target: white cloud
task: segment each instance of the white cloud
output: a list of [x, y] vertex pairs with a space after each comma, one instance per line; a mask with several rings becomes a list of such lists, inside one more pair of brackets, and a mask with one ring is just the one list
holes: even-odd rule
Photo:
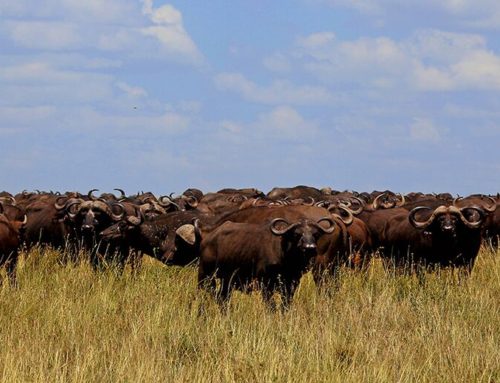
[[[480, 119], [491, 119], [491, 121], [500, 121], [500, 103], [496, 102], [491, 105], [481, 105], [481, 107], [470, 105], [471, 104], [464, 105], [457, 103], [449, 103], [442, 109], [448, 116], [462, 120], [467, 119], [472, 119], [477, 121]], [[496, 125], [496, 131], [500, 133], [500, 125]]]
[[169, 137], [183, 134], [189, 130], [193, 116], [189, 116], [173, 110], [167, 107], [157, 111], [149, 109], [133, 108], [103, 111], [98, 108], [85, 106], [73, 107], [54, 105], [31, 107], [0, 107], [0, 112], [3, 118], [3, 122], [0, 128], [1, 133], [25, 135], [26, 130], [38, 131], [41, 123], [45, 126], [44, 132], [48, 134], [55, 132], [62, 132], [67, 136], [67, 132], [83, 132], [85, 136], [91, 137], [104, 136], [114, 142], [122, 140], [156, 140], [163, 137]]
[[96, 44], [99, 49], [105, 51], [119, 51], [134, 50], [134, 48], [139, 48], [141, 44], [141, 37], [136, 30], [132, 29], [124, 28], [117, 28], [112, 31], [103, 33], [97, 37], [97, 42]]
[[340, 6], [347, 7], [355, 9], [364, 13], [377, 13], [381, 11], [381, 7], [377, 1], [369, 0], [318, 0], [319, 2], [328, 4], [332, 6]]
[[16, 18], [23, 17], [45, 19], [58, 18], [58, 19], [83, 21], [90, 20], [94, 23], [133, 23], [134, 19], [132, 16], [139, 7], [133, 1], [121, 0], [88, 0], [84, 1], [76, 0], [40, 0], [36, 2], [36, 7], [31, 0], [18, 0], [14, 1], [6, 0], [0, 0], [0, 12], [3, 16]]
[[463, 20], [465, 24], [478, 27], [485, 28], [500, 29], [500, 3], [496, 0], [445, 0], [441, 2], [435, 2], [431, 0], [427, 0], [426, 2], [430, 8], [431, 7], [442, 8], [451, 15], [459, 17]]
[[172, 109], [168, 104], [159, 110], [145, 109], [140, 108], [136, 109], [122, 110], [118, 110], [116, 114], [111, 111], [104, 113], [96, 108], [81, 108], [75, 111], [75, 116], [71, 119], [75, 121], [75, 127], [79, 126], [83, 120], [88, 128], [97, 132], [106, 132], [106, 135], [114, 137], [116, 139], [131, 139], [140, 140], [141, 138], [148, 139], [182, 134], [189, 130], [193, 116], [184, 114]]
[[51, 21], [8, 21], [5, 25], [14, 42], [24, 47], [32, 49], [53, 50], [70, 49], [81, 42], [79, 34], [78, 28], [74, 23]]
[[140, 29], [144, 35], [154, 37], [160, 42], [163, 49], [169, 54], [181, 59], [187, 59], [192, 62], [199, 63], [202, 61], [202, 56], [194, 42], [184, 28], [181, 12], [171, 5], [167, 4], [154, 9], [152, 0], [143, 0], [143, 14], [147, 15], [156, 26], [151, 26]]
[[266, 133], [272, 134], [274, 136], [297, 140], [306, 140], [316, 133], [317, 126], [314, 122], [308, 121], [301, 116], [297, 111], [289, 106], [279, 106], [267, 113], [261, 114], [255, 124], [256, 128]]
[[203, 57], [193, 40], [184, 28], [182, 13], [171, 5], [163, 5], [154, 9], [152, 0], [144, 1], [141, 9], [140, 3], [130, 0], [90, 0], [86, 1], [68, 0], [41, 0], [35, 8], [28, 0], [16, 1], [17, 7], [0, 0], [0, 13], [5, 21], [4, 25], [0, 30], [18, 47], [41, 50], [54, 50], [72, 52], [95, 50], [115, 52], [121, 52], [123, 56], [162, 59], [184, 63], [199, 64], [203, 62]]
[[271, 71], [279, 73], [289, 73], [292, 67], [289, 59], [284, 54], [280, 53], [276, 53], [264, 58], [263, 63], [266, 68]]
[[458, 33], [454, 33], [433, 29], [416, 31], [410, 39], [406, 42], [402, 42], [404, 48], [410, 54], [423, 60], [431, 60], [435, 63], [444, 64], [449, 64], [461, 59], [469, 52], [473, 51], [484, 50], [488, 47], [485, 38], [478, 34]]
[[471, 87], [475, 87], [485, 89], [500, 89], [500, 57], [491, 52], [485, 51], [477, 51], [469, 53], [470, 54], [451, 66], [451, 70], [456, 79], [456, 82], [466, 88]]
[[43, 123], [50, 123], [56, 114], [57, 110], [54, 106], [42, 105], [32, 107], [28, 106], [0, 106], [0, 114], [2, 117], [2, 123], [0, 126], [0, 131], [4, 134], [8, 133], [12, 134], [19, 133], [19, 129], [31, 129], [38, 124]]
[[323, 47], [328, 44], [335, 40], [335, 34], [332, 32], [317, 32], [319, 33], [314, 33], [304, 37], [299, 37], [297, 43], [300, 46], [309, 50]]
[[432, 120], [423, 118], [415, 118], [413, 123], [410, 127], [410, 135], [413, 140], [421, 141], [434, 142], [438, 142], [441, 138], [438, 130], [435, 126]]
[[229, 132], [231, 133], [238, 134], [242, 132], [245, 129], [244, 126], [233, 121], [232, 121], [225, 120], [221, 122], [220, 125], [224, 130]]
[[239, 94], [244, 98], [253, 102], [267, 104], [290, 104], [294, 105], [323, 104], [331, 102], [333, 98], [332, 94], [326, 89], [322, 87], [308, 86], [296, 86], [286, 80], [278, 80], [274, 81], [268, 86], [260, 86], [249, 80], [240, 73], [222, 73], [215, 76], [215, 82], [217, 87], [222, 90], [227, 90], [235, 92]]
[[87, 0], [83, 1], [77, 0], [57, 0], [55, 1], [49, 1], [60, 5], [63, 12], [67, 15], [80, 20], [87, 20], [91, 19], [95, 22], [110, 23], [108, 22], [131, 23], [133, 19], [131, 17], [137, 8], [132, 2], [120, 0], [108, 0], [104, 1], [100, 0]]
[[246, 124], [233, 121], [224, 120], [218, 124], [222, 130], [222, 137], [229, 139], [234, 142], [254, 142], [255, 140], [268, 141], [274, 143], [284, 141], [297, 141], [295, 142], [309, 141], [315, 137], [318, 132], [318, 122], [305, 119], [296, 109], [286, 105], [280, 105], [266, 112], [257, 115], [254, 121]]
[[117, 82], [116, 85], [117, 87], [128, 95], [134, 98], [143, 97], [147, 96], [147, 93], [143, 88], [139, 87], [135, 87], [131, 86], [124, 82]]
[[425, 91], [435, 91], [500, 89], [500, 57], [488, 49], [485, 39], [478, 34], [464, 34], [445, 32], [437, 30], [417, 31], [411, 38], [401, 41], [396, 41], [387, 37], [369, 38], [361, 38], [351, 41], [336, 40], [332, 34], [324, 33], [307, 36], [297, 41], [297, 48], [290, 57], [295, 58], [307, 70], [324, 80], [335, 83], [356, 84], [363, 87], [386, 88], [407, 88]]
[[[96, 81], [109, 82], [112, 76], [90, 72], [66, 70], [57, 68], [52, 65], [48, 62], [42, 61], [33, 61], [18, 65], [3, 67], [0, 73], [0, 81], [7, 83], [27, 83], [30, 85], [43, 84], [60, 85], [58, 84], [75, 85], [82, 82], [89, 81], [92, 79]], [[79, 85], [84, 86], [84, 84]]]
[[426, 67], [418, 62], [415, 66], [413, 73], [414, 78], [414, 84], [417, 90], [428, 91], [450, 91], [454, 89], [454, 82], [449, 73], [444, 70], [432, 67]]
[[314, 0], [317, 2], [327, 4], [334, 7], [345, 7], [354, 9], [362, 13], [382, 17], [387, 17], [392, 14], [396, 16], [400, 14], [417, 10], [422, 10], [435, 13], [440, 12], [466, 25], [484, 28], [500, 29], [500, 3], [496, 0], [443, 0], [439, 1], [431, 0], [407, 0], [403, 1], [395, 0]]
[[72, 103], [91, 102], [99, 102], [113, 100], [113, 79], [111, 75], [88, 71], [71, 70], [59, 68], [46, 61], [34, 61], [0, 67], [0, 83], [2, 90], [0, 97], [0, 103], [7, 105], [23, 105], [62, 104], [67, 105]]

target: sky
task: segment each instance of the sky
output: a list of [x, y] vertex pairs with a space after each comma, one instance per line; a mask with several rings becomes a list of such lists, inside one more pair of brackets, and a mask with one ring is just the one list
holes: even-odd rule
[[266, 192], [275, 186], [305, 185], [364, 191], [392, 189], [401, 192], [497, 193], [500, 189], [500, 2], [496, 0], [277, 0], [195, 1], [125, 0], [0, 0], [0, 189], [16, 192], [23, 190], [85, 191], [95, 187], [106, 193], [119, 186], [127, 192], [180, 193], [190, 186], [211, 192], [226, 187], [256, 187]]

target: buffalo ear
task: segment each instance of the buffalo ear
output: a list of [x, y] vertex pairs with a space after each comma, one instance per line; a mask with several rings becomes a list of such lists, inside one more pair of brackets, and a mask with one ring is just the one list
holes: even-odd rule
[[176, 230], [176, 235], [177, 235], [181, 238], [187, 243], [191, 245], [194, 245], [196, 240], [195, 229], [194, 225], [192, 224], [185, 224], [181, 226]]
[[129, 216], [128, 218], [127, 216], [127, 221], [131, 224], [135, 226], [136, 226], [140, 225], [142, 221], [139, 217], [133, 216]]
[[477, 222], [481, 220], [483, 218], [480, 213], [477, 209], [465, 208], [461, 210], [462, 213], [468, 221], [473, 222]]

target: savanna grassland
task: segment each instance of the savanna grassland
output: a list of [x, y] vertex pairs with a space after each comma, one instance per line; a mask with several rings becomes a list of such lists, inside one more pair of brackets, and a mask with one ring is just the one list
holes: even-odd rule
[[18, 271], [19, 288], [14, 289], [5, 282], [0, 292], [0, 380], [4, 382], [354, 382], [500, 382], [500, 254], [482, 250], [470, 281], [460, 285], [448, 272], [428, 275], [424, 287], [413, 277], [390, 277], [377, 261], [365, 275], [344, 271], [338, 286], [328, 285], [319, 292], [309, 274], [304, 277], [291, 308], [286, 313], [270, 312], [261, 301], [258, 293], [233, 295], [228, 312], [222, 312], [214, 302], [196, 289], [196, 268], [165, 267], [147, 260], [136, 276], [127, 269], [123, 275], [112, 272], [94, 273], [88, 264], [61, 264], [57, 252], [35, 250], [21, 260]]

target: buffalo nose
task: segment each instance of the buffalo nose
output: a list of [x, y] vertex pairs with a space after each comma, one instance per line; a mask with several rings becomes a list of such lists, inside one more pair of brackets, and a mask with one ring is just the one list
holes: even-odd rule
[[82, 225], [82, 229], [85, 230], [93, 230], [93, 226], [91, 225]]
[[446, 231], [449, 231], [453, 229], [453, 226], [451, 225], [446, 225], [442, 228]]
[[316, 248], [316, 244], [312, 243], [308, 243], [310, 244], [305, 244], [304, 249], [309, 250], [315, 250]]

